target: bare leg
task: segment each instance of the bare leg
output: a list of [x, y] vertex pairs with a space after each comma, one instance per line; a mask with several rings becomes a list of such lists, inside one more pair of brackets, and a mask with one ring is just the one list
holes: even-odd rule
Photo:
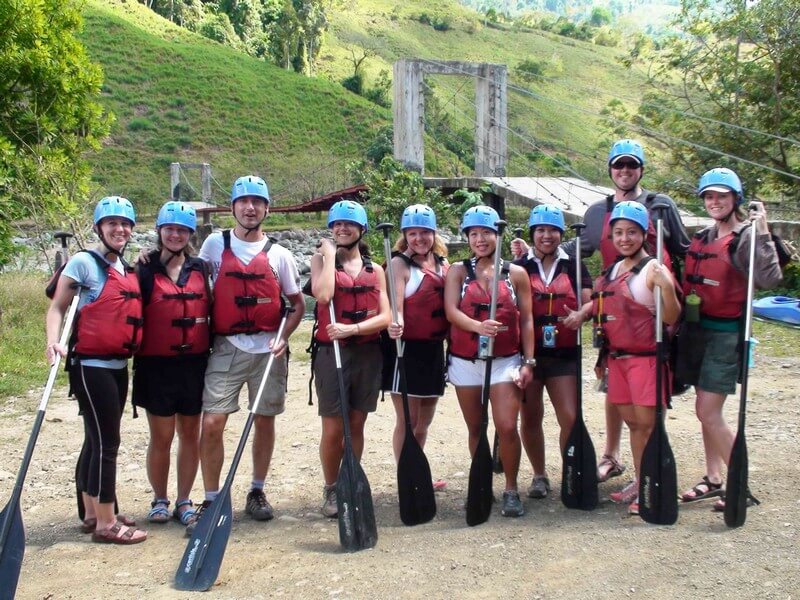
[[726, 399], [725, 395], [698, 389], [696, 401], [696, 413], [701, 423], [704, 443], [706, 451], [706, 461], [707, 475], [712, 482], [722, 482], [722, 475], [723, 465], [728, 463], [735, 438], [734, 433], [723, 417], [723, 407]]
[[265, 480], [270, 465], [275, 443], [275, 416], [255, 415], [254, 422], [254, 437], [252, 447], [253, 473], [253, 479], [258, 480]]
[[147, 416], [150, 434], [146, 460], [148, 477], [156, 499], [168, 499], [168, 478], [170, 466], [170, 452], [175, 430], [176, 420], [174, 416], [166, 417], [154, 415], [148, 412]]
[[220, 485], [220, 476], [224, 458], [223, 432], [229, 415], [203, 412], [200, 445], [201, 468], [205, 492], [219, 491]]
[[320, 442], [320, 457], [323, 473], [324, 481], [326, 485], [333, 485], [338, 477], [339, 468], [343, 454], [343, 426], [341, 417], [322, 417], [322, 432]]
[[542, 476], [546, 475], [545, 460], [545, 444], [543, 428], [544, 409], [543, 398], [544, 385], [542, 381], [533, 380], [524, 391], [526, 401], [520, 404], [520, 434], [521, 440], [533, 469], [534, 476]]
[[199, 464], [199, 448], [201, 415], [188, 416], [182, 415], [176, 415], [177, 420], [176, 425], [178, 437], [177, 462], [177, 501], [189, 499], [196, 476]]
[[517, 490], [517, 479], [521, 454], [521, 443], [517, 428], [517, 420], [519, 409], [521, 391], [511, 382], [492, 384], [490, 391], [492, 414], [496, 429], [500, 439], [500, 452], [506, 481], [505, 490]]
[[559, 441], [562, 454], [566, 444], [570, 433], [575, 423], [577, 412], [577, 380], [575, 376], [563, 376], [559, 377], [547, 378], [546, 383], [547, 391], [553, 405], [560, 429]]

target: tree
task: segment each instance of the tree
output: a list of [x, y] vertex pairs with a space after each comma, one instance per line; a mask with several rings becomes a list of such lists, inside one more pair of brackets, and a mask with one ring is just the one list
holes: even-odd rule
[[[800, 145], [796, 140], [800, 139], [800, 0], [764, 0], [748, 4], [743, 0], [716, 2], [709, 0], [682, 0], [677, 24], [684, 34], [667, 39], [659, 52], [639, 55], [639, 59], [651, 59], [651, 89], [644, 95], [637, 117], [645, 127], [656, 132], [653, 136], [670, 148], [673, 164], [685, 170], [691, 181], [706, 169], [723, 165], [735, 169], [745, 181], [748, 196], [758, 191], [800, 199]], [[733, 155], [765, 166], [761, 167], [711, 152], [700, 146]]]
[[100, 68], [89, 60], [83, 47], [75, 35], [81, 28], [80, 4], [71, 0], [16, 0], [0, 3], [0, 105], [0, 266], [8, 261], [13, 250], [10, 240], [12, 222], [18, 219], [30, 219], [42, 226], [56, 225], [65, 226], [69, 218], [77, 214], [77, 202], [86, 200], [89, 187], [89, 168], [83, 154], [98, 149], [102, 138], [108, 134], [111, 118], [97, 101], [103, 76]]
[[599, 27], [610, 24], [612, 20], [611, 12], [608, 8], [596, 6], [592, 9], [589, 21], [592, 26]]

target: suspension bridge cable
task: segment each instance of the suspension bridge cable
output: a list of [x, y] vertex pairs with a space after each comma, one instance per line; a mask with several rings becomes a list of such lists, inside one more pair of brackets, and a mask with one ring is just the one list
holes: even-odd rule
[[[700, 115], [682, 110], [667, 107], [632, 97], [620, 95], [616, 91], [612, 94], [601, 89], [595, 86], [581, 86], [573, 83], [572, 85], [563, 85], [563, 87], [569, 91], [575, 92], [580, 91], [592, 93], [603, 93], [612, 97], [635, 102], [642, 106], [657, 108], [666, 112], [741, 131], [754, 134], [800, 146], [800, 140], [778, 135], [748, 127]], [[533, 73], [529, 73], [529, 75], [545, 82], [552, 83], [559, 85], [569, 80], [563, 78], [549, 78], [543, 75]]]

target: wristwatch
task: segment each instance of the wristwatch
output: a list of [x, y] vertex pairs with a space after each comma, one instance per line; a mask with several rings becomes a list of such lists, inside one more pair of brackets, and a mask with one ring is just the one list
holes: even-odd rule
[[529, 365], [527, 366], [535, 367], [537, 363], [536, 358], [524, 358], [522, 362], [523, 362], [524, 365]]

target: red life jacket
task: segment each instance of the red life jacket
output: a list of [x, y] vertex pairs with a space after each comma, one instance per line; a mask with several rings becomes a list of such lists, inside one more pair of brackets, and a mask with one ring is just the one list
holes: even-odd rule
[[614, 354], [655, 355], [656, 348], [654, 316], [650, 309], [633, 298], [628, 282], [629, 278], [641, 272], [645, 265], [655, 257], [645, 256], [635, 267], [612, 280], [607, 279], [611, 269], [596, 279], [595, 291], [592, 295], [594, 324], [596, 328], [602, 328], [605, 345]]
[[577, 344], [577, 331], [558, 324], [569, 314], [567, 308], [574, 311], [579, 307], [574, 287], [567, 270], [574, 262], [560, 262], [564, 268], [554, 277], [549, 285], [545, 284], [539, 273], [538, 266], [535, 261], [531, 260], [526, 263], [526, 269], [529, 275], [531, 287], [535, 337], [537, 351], [543, 353], [554, 349], [543, 347], [543, 327], [548, 324], [557, 326], [556, 349], [569, 348], [575, 348]]
[[747, 277], [732, 264], [731, 251], [738, 243], [739, 233], [733, 233], [708, 243], [709, 228], [694, 235], [687, 254], [686, 265], [682, 289], [685, 295], [694, 292], [701, 298], [700, 310], [702, 315], [719, 318], [738, 318], [741, 314], [746, 301], [747, 289]]
[[445, 339], [449, 328], [444, 309], [444, 281], [447, 269], [442, 258], [437, 256], [434, 257], [441, 266], [441, 274], [421, 267], [409, 257], [402, 253], [395, 253], [394, 256], [398, 256], [405, 261], [409, 269], [416, 268], [422, 270], [422, 278], [419, 286], [415, 292], [404, 299], [403, 310], [404, 329], [402, 339], [429, 341]]
[[163, 273], [152, 273], [152, 291], [144, 310], [144, 329], [142, 346], [138, 353], [141, 356], [168, 356], [205, 354], [209, 348], [209, 316], [210, 306], [205, 271], [200, 269], [193, 269], [188, 272], [188, 278], [180, 286]]
[[[353, 324], [361, 322], [378, 314], [380, 299], [380, 289], [378, 279], [369, 257], [362, 256], [363, 267], [356, 278], [351, 277], [337, 260], [336, 265], [335, 278], [334, 305], [337, 323]], [[327, 327], [330, 323], [330, 316], [328, 304], [318, 303], [316, 308], [317, 312], [317, 324], [314, 338], [319, 342], [325, 344], [330, 344], [331, 340], [327, 332]], [[343, 345], [349, 343], [362, 344], [379, 339], [379, 331], [368, 335], [352, 336], [340, 341]]]
[[[611, 228], [609, 223], [614, 204], [613, 195], [609, 195], [606, 199], [606, 212], [600, 240], [600, 250], [602, 261], [602, 269], [606, 270], [620, 257], [612, 241]], [[655, 254], [657, 246], [657, 233], [651, 218], [648, 222], [648, 228], [646, 236], [646, 242], [649, 252]], [[662, 263], [672, 270], [672, 260], [665, 246], [664, 245], [662, 253]], [[646, 197], [649, 199], [657, 194], [651, 193]]]
[[[501, 269], [501, 277], [498, 288], [496, 319], [504, 325], [495, 337], [494, 348], [494, 357], [507, 357], [520, 353], [520, 317], [509, 277], [510, 265], [509, 261], [503, 261]], [[464, 259], [463, 264], [467, 273], [462, 288], [462, 293], [459, 308], [466, 315], [479, 321], [487, 319], [489, 315], [491, 299], [490, 293], [483, 289], [476, 277], [473, 259]], [[462, 330], [455, 326], [451, 326], [449, 336], [449, 350], [452, 355], [472, 361], [478, 357], [478, 334]]]
[[222, 335], [252, 334], [264, 331], [269, 332], [278, 330], [281, 318], [282, 305], [280, 284], [269, 263], [268, 252], [272, 243], [268, 239], [262, 252], [260, 252], [246, 265], [236, 257], [231, 249], [230, 230], [222, 231], [224, 245], [220, 266], [214, 289], [214, 301], [212, 311], [213, 332]]
[[73, 335], [73, 351], [79, 358], [120, 359], [129, 358], [139, 349], [142, 339], [142, 303], [139, 282], [131, 267], [125, 264], [125, 275], [120, 274], [114, 267], [92, 253], [99, 266], [105, 270], [107, 278], [100, 294], [96, 300], [83, 306], [78, 312], [77, 326]]

